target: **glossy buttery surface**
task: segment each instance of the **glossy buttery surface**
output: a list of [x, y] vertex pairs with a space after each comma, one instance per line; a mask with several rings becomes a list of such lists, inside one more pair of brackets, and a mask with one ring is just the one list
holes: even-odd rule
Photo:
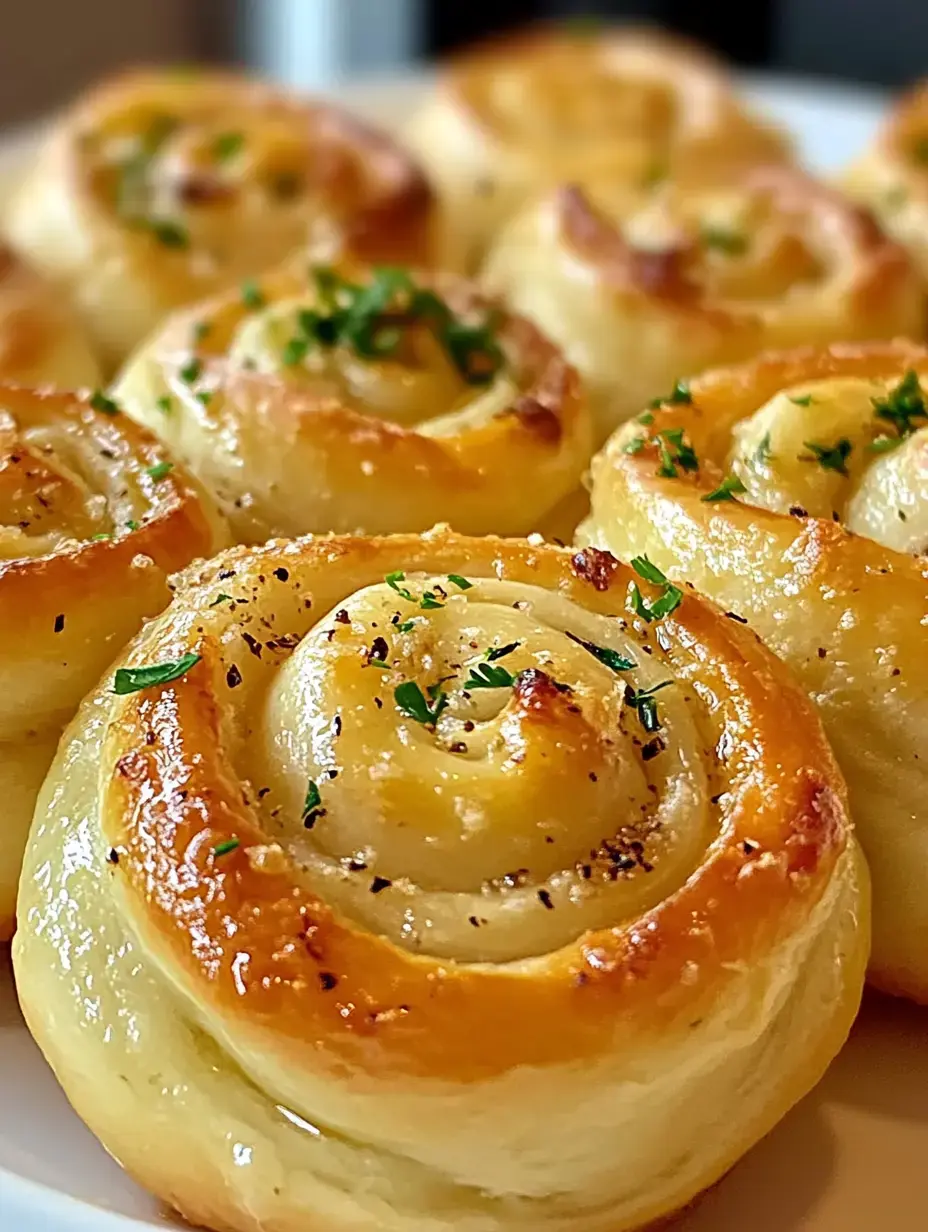
[[[912, 343], [845, 346], [772, 355], [742, 368], [720, 369], [693, 381], [690, 401], [665, 406], [620, 430], [595, 462], [591, 514], [581, 537], [624, 554], [645, 552], [672, 577], [687, 580], [756, 630], [794, 667], [822, 711], [829, 736], [847, 778], [854, 812], [873, 875], [875, 908], [872, 977], [884, 988], [928, 1001], [928, 908], [923, 888], [928, 869], [928, 825], [925, 818], [926, 766], [923, 746], [928, 714], [923, 655], [928, 614], [928, 576], [923, 553], [928, 542], [928, 409], [923, 392], [928, 384], [928, 353]], [[904, 435], [879, 410], [891, 398], [914, 409]], [[676, 440], [693, 448], [699, 466], [665, 472], [677, 449]], [[735, 500], [705, 500], [728, 477], [743, 485]], [[827, 450], [824, 465], [815, 450]]]
[[[72, 727], [44, 792], [29, 858], [15, 952], [20, 995], [31, 1026], [77, 1110], [130, 1171], [193, 1221], [228, 1228], [435, 1229], [631, 1229], [680, 1206], [718, 1177], [811, 1086], [842, 1043], [857, 1007], [868, 938], [866, 880], [847, 821], [842, 786], [812, 710], [752, 635], [688, 595], [674, 614], [651, 625], [630, 613], [636, 577], [609, 556], [437, 532], [418, 538], [309, 540], [229, 553], [191, 576], [165, 618], [150, 625], [128, 654], [133, 665], [169, 660], [193, 649], [203, 658], [179, 681], [117, 699], [105, 681]], [[431, 725], [405, 711], [396, 690], [414, 681], [442, 710]], [[641, 689], [660, 699], [657, 731], [631, 701]], [[509, 676], [488, 689], [466, 684], [489, 665]]]

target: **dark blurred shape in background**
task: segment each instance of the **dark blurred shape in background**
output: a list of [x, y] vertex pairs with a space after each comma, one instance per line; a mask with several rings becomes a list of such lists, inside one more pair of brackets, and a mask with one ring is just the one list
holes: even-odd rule
[[67, 99], [79, 86], [121, 65], [140, 61], [201, 60], [244, 62], [298, 84], [320, 88], [351, 72], [396, 71], [415, 60], [445, 53], [476, 39], [535, 21], [584, 16], [654, 22], [698, 38], [740, 65], [894, 86], [928, 73], [928, 0], [760, 0], [726, 5], [714, 0], [490, 0], [483, 4], [465, 0], [31, 0], [4, 6], [0, 55], [0, 124], [27, 119]]

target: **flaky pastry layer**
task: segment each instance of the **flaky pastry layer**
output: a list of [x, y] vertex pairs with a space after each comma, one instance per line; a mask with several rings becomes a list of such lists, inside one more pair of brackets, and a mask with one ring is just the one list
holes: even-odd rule
[[110, 371], [170, 311], [271, 266], [307, 243], [326, 251], [348, 248], [367, 259], [428, 261], [440, 243], [434, 200], [425, 178], [414, 161], [389, 138], [328, 103], [293, 97], [271, 86], [228, 72], [180, 68], [134, 71], [105, 82], [79, 101], [58, 120], [8, 212], [7, 229], [17, 248], [69, 290]]
[[[217, 497], [240, 541], [260, 543], [273, 536], [327, 531], [379, 533], [426, 530], [438, 517], [467, 533], [523, 534], [538, 529], [547, 514], [578, 488], [593, 449], [589, 413], [577, 373], [530, 323], [502, 310], [463, 279], [392, 268], [382, 273], [352, 262], [310, 268], [302, 261], [172, 318], [132, 357], [115, 385], [114, 395], [129, 413], [157, 433]], [[365, 316], [364, 303], [381, 298], [392, 306]], [[357, 305], [360, 316], [350, 317], [348, 303]]]
[[146, 627], [124, 659], [129, 671], [173, 664], [171, 679], [118, 697], [106, 678], [73, 723], [42, 795], [23, 883], [15, 957], [19, 993], [31, 1028], [80, 1115], [132, 1173], [196, 1224], [219, 1229], [411, 1232], [631, 1229], [678, 1208], [714, 1181], [814, 1083], [845, 1037], [859, 1000], [868, 935], [867, 888], [838, 773], [811, 705], [753, 634], [689, 593], [681, 597], [602, 553], [458, 536], [440, 528], [421, 537], [307, 539], [232, 551], [188, 573], [168, 613]]
[[228, 542], [225, 530], [191, 478], [165, 461], [164, 449], [146, 431], [96, 397], [94, 406], [74, 395], [42, 393], [0, 385], [0, 769], [3, 818], [0, 827], [0, 938], [11, 933], [22, 854], [37, 794], [64, 727], [108, 663], [148, 617], [157, 614], [169, 601], [168, 576], [200, 556], [207, 556]]
[[924, 295], [919, 272], [903, 248], [888, 238], [867, 212], [797, 170], [758, 166], [705, 188], [666, 179], [645, 183], [608, 168], [548, 194], [524, 209], [501, 233], [488, 259], [483, 279], [489, 289], [542, 327], [579, 369], [589, 389], [599, 442], [649, 401], [667, 392], [676, 380], [721, 363], [740, 361], [769, 348], [922, 334], [925, 322]]
[[592, 511], [580, 539], [623, 554], [645, 552], [672, 577], [685, 580], [746, 622], [791, 666], [820, 708], [828, 735], [847, 780], [852, 809], [873, 876], [875, 913], [871, 977], [882, 989], [928, 1001], [928, 810], [924, 733], [928, 727], [928, 697], [924, 669], [925, 626], [928, 621], [928, 402], [928, 352], [910, 342], [842, 346], [766, 355], [745, 366], [717, 370], [694, 381], [677, 402], [647, 412], [615, 434], [593, 465]]

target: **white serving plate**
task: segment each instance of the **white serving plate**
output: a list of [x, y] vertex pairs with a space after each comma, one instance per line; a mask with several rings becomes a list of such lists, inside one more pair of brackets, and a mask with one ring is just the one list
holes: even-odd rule
[[[870, 995], [848, 1045], [819, 1086], [726, 1179], [674, 1225], [675, 1232], [927, 1232], [928, 1219], [928, 1011]], [[71, 1110], [20, 1019], [6, 955], [0, 954], [0, 1232], [139, 1232], [183, 1227], [161, 1204], [132, 1183], [100, 1147]], [[820, 171], [832, 171], [846, 162], [872, 136], [885, 102], [878, 93], [783, 78], [752, 78], [744, 86], [757, 103], [796, 131], [805, 160]], [[421, 75], [342, 88], [337, 96], [379, 123], [401, 123], [429, 85]], [[34, 145], [35, 135], [26, 132], [0, 144], [0, 192], [14, 181]]]

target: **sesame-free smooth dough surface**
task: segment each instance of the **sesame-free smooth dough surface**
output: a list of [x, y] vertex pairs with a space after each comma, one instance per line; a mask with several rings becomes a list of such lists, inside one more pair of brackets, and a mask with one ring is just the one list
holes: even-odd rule
[[693, 44], [646, 29], [622, 29], [593, 33], [544, 30], [481, 44], [454, 59], [440, 78], [435, 91], [410, 122], [404, 137], [422, 160], [438, 190], [451, 231], [472, 265], [477, 264], [502, 223], [525, 201], [546, 188], [583, 178], [593, 168], [606, 164], [632, 185], [670, 174], [694, 184], [715, 178], [729, 168], [790, 159], [788, 138], [738, 100], [721, 63]]
[[105, 412], [72, 394], [51, 394], [0, 385], [0, 793], [0, 938], [7, 938], [13, 929], [17, 880], [36, 797], [64, 727], [107, 664], [148, 617], [156, 614], [169, 602], [168, 576], [200, 556], [207, 556], [229, 541], [218, 517], [191, 478], [179, 469], [164, 470], [165, 454], [157, 440], [122, 414]]
[[129, 71], [97, 86], [58, 117], [6, 213], [5, 226], [15, 246], [70, 294], [109, 373], [170, 311], [272, 266], [306, 243], [326, 252], [346, 246], [370, 259], [430, 261], [441, 243], [436, 207], [426, 179], [411, 157], [390, 139], [339, 108], [319, 100], [308, 100], [242, 75], [214, 70], [166, 68]]
[[[870, 976], [880, 988], [928, 1003], [928, 768], [924, 748], [928, 703], [924, 665], [928, 602], [928, 405], [928, 352], [910, 342], [770, 353], [747, 365], [707, 373], [690, 385], [691, 400], [649, 412], [616, 433], [593, 464], [592, 511], [580, 538], [623, 554], [646, 552], [669, 576], [686, 581], [748, 622], [795, 671], [821, 710], [829, 738], [848, 782], [852, 809], [874, 882], [874, 941]], [[727, 481], [743, 486], [732, 500], [706, 500]], [[699, 465], [686, 471], [674, 461], [681, 447], [693, 450]]]
[[[118, 401], [191, 467], [218, 500], [240, 542], [260, 543], [272, 536], [331, 531], [379, 533], [425, 530], [439, 518], [468, 533], [524, 534], [541, 528], [548, 514], [578, 489], [593, 449], [590, 416], [578, 376], [553, 345], [527, 321], [500, 309], [471, 283], [454, 276], [392, 269], [410, 289], [389, 297], [387, 311], [369, 316], [374, 343], [387, 338], [389, 354], [363, 354], [349, 341], [324, 346], [312, 335], [312, 321], [341, 310], [332, 300], [350, 288], [363, 299], [381, 286], [375, 270], [350, 261], [309, 270], [303, 260], [169, 319], [128, 362], [113, 390]], [[403, 308], [418, 293], [440, 297], [457, 331], [486, 327], [491, 346], [500, 348], [492, 368], [468, 378], [430, 321]], [[471, 362], [488, 359], [478, 348]]]
[[23, 261], [0, 240], [0, 381], [32, 386], [51, 384], [64, 388], [75, 389], [97, 385], [100, 381], [100, 370], [86, 338], [75, 316], [56, 288]]
[[667, 595], [607, 555], [435, 531], [421, 537], [308, 539], [232, 551], [187, 574], [170, 609], [138, 637], [124, 660], [131, 668], [201, 656], [178, 680], [117, 697], [106, 678], [73, 723], [42, 793], [24, 874], [14, 964], [26, 1020], [78, 1112], [131, 1173], [195, 1224], [235, 1232], [530, 1232], [619, 1232], [676, 1210], [712, 1183], [814, 1083], [843, 1041], [858, 1005], [868, 944], [868, 891], [839, 776], [811, 705], [753, 634], [688, 593], [673, 613], [651, 623], [636, 614]]
[[523, 209], [497, 237], [482, 276], [488, 289], [542, 328], [578, 368], [588, 388], [598, 445], [623, 421], [672, 387], [675, 381], [715, 365], [748, 359], [766, 348], [923, 335], [926, 320], [923, 284], [915, 263], [863, 209], [794, 168], [764, 166], [724, 177], [709, 187], [666, 179], [645, 185], [607, 168], [588, 172], [577, 184], [558, 187]]

